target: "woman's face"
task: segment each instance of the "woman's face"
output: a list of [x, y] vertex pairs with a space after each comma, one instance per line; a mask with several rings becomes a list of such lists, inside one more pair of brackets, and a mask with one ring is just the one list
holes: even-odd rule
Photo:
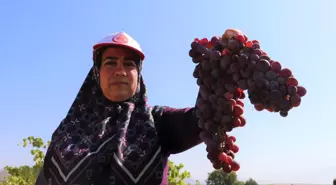
[[135, 93], [137, 88], [138, 76], [138, 72], [137, 68], [136, 63], [139, 57], [130, 50], [126, 48], [121, 48], [115, 47], [117, 48], [108, 48], [103, 52], [100, 70], [100, 83], [102, 91], [105, 97], [114, 102], [118, 102], [126, 100], [132, 97]]

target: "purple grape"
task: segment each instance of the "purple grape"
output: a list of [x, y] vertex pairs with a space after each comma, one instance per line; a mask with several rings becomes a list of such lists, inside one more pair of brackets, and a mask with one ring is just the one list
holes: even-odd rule
[[253, 73], [253, 80], [256, 81], [256, 80], [264, 78], [264, 73], [260, 72], [261, 71], [257, 71]]
[[201, 63], [201, 67], [204, 72], [210, 72], [211, 71], [211, 67], [209, 63], [209, 61], [202, 61]]
[[259, 57], [260, 58], [257, 54], [251, 54], [250, 56], [250, 60], [253, 61], [259, 61]]
[[216, 51], [212, 51], [211, 53], [211, 57], [209, 57], [213, 60], [219, 60], [221, 56], [221, 52], [214, 50]]
[[212, 69], [219, 69], [220, 61], [221, 60], [210, 60], [210, 65]]
[[271, 81], [270, 84], [270, 88], [268, 89], [273, 90], [280, 88], [279, 87], [279, 83], [276, 81]]
[[283, 117], [287, 117], [288, 115], [288, 111], [280, 111], [280, 115]]
[[247, 80], [242, 79], [237, 82], [239, 88], [244, 89], [242, 90], [246, 90], [248, 87]]
[[295, 86], [292, 86], [288, 87], [288, 94], [292, 96], [296, 95], [297, 91], [297, 87]]
[[267, 71], [265, 74], [266, 79], [271, 80], [276, 80], [277, 76], [277, 74], [273, 71]]
[[247, 64], [248, 60], [248, 56], [244, 55], [246, 54], [242, 54], [238, 57], [238, 61], [243, 64]]
[[231, 62], [231, 58], [228, 56], [223, 56], [220, 61], [220, 68], [222, 69], [226, 69], [230, 66]]
[[280, 86], [281, 85], [285, 85], [286, 84], [286, 80], [282, 77], [278, 77], [277, 80]]
[[243, 78], [247, 78], [250, 77], [251, 73], [251, 70], [248, 68], [241, 68], [240, 71], [240, 73]]
[[238, 41], [234, 40], [229, 40], [228, 47], [229, 49], [234, 51], [238, 49], [239, 48], [239, 44]]
[[270, 61], [271, 60], [269, 56], [265, 55], [264, 55], [260, 57], [260, 59], [264, 59], [268, 61]]
[[204, 46], [203, 46], [199, 44], [197, 47], [197, 51], [202, 54], [204, 54], [208, 52], [210, 50]]
[[237, 82], [241, 79], [241, 77], [239, 73], [234, 73], [233, 75], [233, 79], [236, 83]]
[[197, 50], [199, 46], [199, 43], [194, 41], [194, 42], [191, 43], [191, 47], [193, 50]]
[[220, 73], [219, 69], [214, 69], [213, 71], [212, 69], [211, 76], [216, 79], [219, 78], [220, 74]]
[[237, 62], [238, 61], [238, 57], [240, 56], [236, 55], [233, 55], [231, 58], [232, 62]]
[[267, 72], [270, 68], [270, 64], [267, 60], [263, 59], [260, 59], [257, 63], [257, 69], [261, 71], [262, 72]]
[[232, 73], [239, 72], [240, 69], [238, 64], [236, 63], [232, 63], [230, 66], [230, 70]]
[[258, 43], [254, 43], [252, 47], [255, 49], [260, 49], [260, 45]]
[[256, 55], [260, 56], [262, 55], [262, 51], [259, 49], [255, 49], [253, 52], [253, 54], [258, 54]]

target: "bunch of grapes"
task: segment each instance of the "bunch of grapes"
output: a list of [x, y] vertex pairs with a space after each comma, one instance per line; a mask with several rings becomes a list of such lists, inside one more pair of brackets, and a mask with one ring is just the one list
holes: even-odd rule
[[244, 104], [242, 100], [245, 98], [245, 91], [247, 91], [249, 100], [254, 106], [256, 110], [261, 111], [265, 109], [271, 112], [278, 112], [281, 116], [286, 117], [291, 109], [300, 105], [302, 97], [306, 94], [306, 90], [303, 86], [299, 86], [298, 81], [293, 75], [290, 69], [282, 67], [279, 62], [271, 59], [266, 52], [262, 50], [258, 41], [256, 40], [249, 41], [247, 36], [240, 31], [235, 29], [229, 29], [220, 37], [212, 37], [210, 41], [206, 38], [200, 39], [196, 39], [192, 42], [189, 54], [196, 66], [193, 75], [197, 80], [199, 87], [199, 92], [196, 103], [196, 115], [199, 120], [199, 126], [204, 131], [199, 135], [207, 146], [208, 158], [212, 163], [215, 169], [223, 169], [224, 172], [228, 173], [239, 170], [240, 166], [235, 160], [235, 155], [239, 150], [238, 146], [235, 144], [236, 138], [227, 134], [235, 128], [242, 127], [247, 123], [243, 116], [244, 110]]

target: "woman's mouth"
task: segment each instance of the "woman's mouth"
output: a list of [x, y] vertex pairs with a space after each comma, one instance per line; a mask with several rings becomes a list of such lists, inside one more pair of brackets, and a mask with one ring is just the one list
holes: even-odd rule
[[110, 85], [128, 85], [128, 83], [126, 82], [112, 82], [114, 83], [110, 83]]

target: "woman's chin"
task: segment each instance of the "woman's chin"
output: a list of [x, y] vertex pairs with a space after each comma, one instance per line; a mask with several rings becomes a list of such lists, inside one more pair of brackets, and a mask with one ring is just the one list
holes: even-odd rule
[[129, 95], [129, 93], [124, 93], [120, 92], [120, 93], [107, 96], [104, 96], [112, 102], [119, 103], [117, 102], [122, 102], [126, 100], [131, 98], [132, 96]]

